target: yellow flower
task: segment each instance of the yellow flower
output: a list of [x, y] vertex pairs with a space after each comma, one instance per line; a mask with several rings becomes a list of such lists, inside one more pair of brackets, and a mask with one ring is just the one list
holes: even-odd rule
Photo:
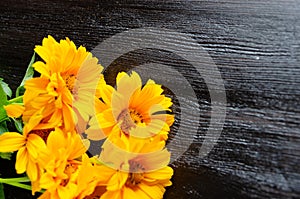
[[[142, 173], [143, 166], [133, 161], [129, 163], [129, 166], [132, 170], [132, 172], [128, 173], [117, 171], [111, 176], [109, 183], [107, 187], [107, 191], [102, 195], [101, 199], [120, 199], [118, 198], [127, 199], [137, 198], [150, 199], [162, 199], [165, 191], [164, 187], [172, 185], [170, 179], [173, 174], [172, 168], [168, 167], [163, 168], [156, 171]], [[140, 173], [135, 173], [139, 171]]]
[[41, 151], [45, 150], [46, 146], [45, 141], [44, 143], [43, 139], [38, 135], [42, 133], [40, 131], [37, 135], [37, 131], [31, 130], [28, 126], [24, 126], [23, 135], [15, 132], [9, 132], [5, 133], [0, 136], [0, 152], [10, 152], [17, 151], [16, 162], [15, 167], [18, 174], [24, 173], [25, 171], [32, 182], [33, 187], [32, 192], [39, 191], [39, 186], [35, 183], [39, 180], [42, 170], [38, 163], [38, 158]]
[[45, 171], [41, 176], [39, 183], [41, 188], [47, 189], [43, 197], [49, 195], [53, 198], [73, 198], [76, 194], [77, 187], [76, 182], [78, 174], [78, 168], [81, 163], [77, 159], [81, 157], [85, 152], [87, 150], [84, 146], [79, 136], [73, 132], [68, 132], [66, 133], [57, 127], [49, 136], [47, 140], [47, 149], [40, 154], [39, 161], [41, 165]]
[[169, 114], [165, 111], [171, 111], [169, 107], [172, 105], [171, 99], [162, 94], [163, 90], [160, 85], [156, 84], [153, 80], [149, 80], [142, 88], [142, 82], [140, 76], [134, 71], [130, 76], [124, 72], [120, 72], [117, 77], [117, 90], [108, 85], [102, 86], [101, 94], [101, 98], [107, 108], [103, 110], [89, 121], [90, 128], [86, 131], [89, 139], [99, 140], [103, 138], [103, 134], [99, 130], [101, 128], [105, 135], [116, 134], [117, 137], [122, 135], [120, 134], [130, 135], [128, 134], [138, 137], [148, 138], [158, 134], [164, 140], [166, 140], [169, 129], [174, 120], [174, 116]]
[[70, 74], [77, 74], [78, 71], [81, 65], [87, 58], [87, 57], [91, 56], [91, 53], [87, 52], [85, 48], [81, 46], [77, 49], [74, 43], [67, 38], [65, 40], [61, 40], [59, 44], [52, 36], [48, 36], [48, 38], [44, 38], [42, 42], [42, 46], [36, 46], [35, 51], [45, 62], [45, 63], [39, 61], [34, 64], [34, 68], [40, 73], [44, 76], [50, 77], [53, 73], [58, 73], [62, 72], [65, 78], [71, 78]]
[[67, 38], [66, 40], [61, 40], [59, 44], [56, 40], [49, 35], [48, 38], [44, 38], [42, 46], [37, 46], [35, 49], [36, 53], [45, 61], [38, 61], [33, 64], [34, 69], [42, 74], [40, 77], [29, 79], [25, 83], [24, 105], [28, 107], [24, 113], [26, 118], [31, 117], [36, 111], [43, 110], [41, 112], [43, 123], [52, 123], [52, 126], [63, 125], [68, 131], [73, 130], [78, 120], [87, 122], [89, 115], [93, 114], [93, 104], [96, 99], [95, 95], [99, 89], [98, 82], [102, 75], [100, 74], [103, 68], [98, 62], [97, 58], [93, 57], [91, 53], [87, 52], [85, 48], [81, 46], [77, 49], [74, 43]]
[[148, 139], [136, 140], [138, 138], [129, 137], [128, 145], [126, 144], [127, 140], [124, 139], [125, 143], [123, 144], [127, 145], [127, 150], [125, 151], [117, 147], [107, 139], [103, 146], [103, 150], [99, 158], [99, 160], [108, 166], [115, 169], [108, 171], [111, 175], [107, 184], [106, 191], [101, 197], [101, 199], [119, 199], [117, 198], [128, 199], [137, 198], [162, 199], [165, 191], [165, 186], [169, 186], [172, 184], [170, 180], [173, 174], [172, 168], [167, 165], [170, 159], [170, 154], [166, 149], [162, 150], [159, 149], [164, 145], [156, 146], [157, 141], [150, 142]]
[[105, 186], [107, 181], [109, 178], [112, 169], [105, 166], [95, 164], [96, 160], [94, 158], [90, 159], [88, 157], [85, 153], [87, 149], [84, 145], [79, 135], [74, 132], [64, 132], [58, 128], [50, 134], [47, 140], [47, 149], [42, 152], [39, 159], [41, 165], [44, 170], [39, 182], [42, 188], [46, 189], [45, 193], [39, 198], [47, 198], [82, 199], [92, 194], [97, 186]]

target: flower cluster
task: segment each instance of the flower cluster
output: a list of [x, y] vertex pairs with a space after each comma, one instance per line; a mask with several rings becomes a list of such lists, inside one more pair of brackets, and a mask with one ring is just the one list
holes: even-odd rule
[[[170, 154], [165, 147], [166, 142], [170, 128], [174, 121], [174, 117], [171, 113], [171, 99], [165, 96], [161, 87], [152, 80], [148, 80], [144, 86], [140, 77], [135, 71], [128, 74], [124, 72], [119, 73], [116, 78], [116, 87], [106, 84], [104, 77], [101, 73], [103, 68], [95, 57], [82, 46], [77, 48], [74, 43], [67, 38], [58, 42], [52, 36], [44, 38], [41, 46], [36, 46], [35, 51], [42, 60], [33, 63], [31, 67], [40, 75], [26, 79], [24, 86], [25, 91], [21, 101], [8, 103], [4, 106], [7, 116], [14, 120], [20, 120], [22, 124], [21, 132], [6, 132], [0, 135], [0, 153], [17, 151], [15, 169], [18, 174], [26, 173], [31, 182], [32, 194], [42, 192], [40, 198], [51, 198], [76, 199], [83, 198], [120, 199], [145, 198], [162, 199], [166, 187], [172, 184], [170, 180], [173, 174], [172, 168], [168, 166], [170, 159]], [[96, 141], [104, 140], [98, 154], [92, 157], [87, 155], [91, 144], [90, 140]]]

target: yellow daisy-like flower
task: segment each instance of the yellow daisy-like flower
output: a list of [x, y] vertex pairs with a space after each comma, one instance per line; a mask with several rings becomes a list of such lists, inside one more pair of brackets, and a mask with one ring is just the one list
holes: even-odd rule
[[103, 110], [89, 121], [90, 128], [86, 131], [89, 139], [99, 140], [103, 138], [103, 133], [99, 132], [99, 127], [104, 133], [104, 135], [108, 135], [113, 134], [118, 137], [122, 134], [131, 135], [138, 137], [148, 138], [158, 134], [163, 140], [167, 140], [168, 131], [174, 120], [174, 116], [170, 114], [166, 113], [166, 111], [170, 111], [170, 107], [172, 104], [171, 99], [162, 94], [163, 90], [160, 85], [156, 84], [153, 80], [149, 80], [143, 87], [140, 76], [135, 71], [130, 75], [124, 72], [120, 72], [117, 77], [117, 90], [108, 85], [103, 86], [101, 92], [101, 99], [107, 108]]
[[15, 168], [18, 174], [26, 172], [31, 181], [33, 186], [32, 191], [33, 194], [40, 189], [36, 182], [39, 180], [42, 170], [38, 162], [39, 155], [42, 151], [46, 149], [46, 145], [44, 141], [40, 136], [42, 131], [30, 130], [29, 126], [25, 126], [22, 134], [14, 132], [8, 132], [0, 135], [0, 152], [10, 152], [17, 151], [16, 161]]
[[25, 81], [24, 105], [28, 107], [25, 111], [23, 117], [28, 118], [38, 110], [43, 110], [41, 114], [43, 115], [43, 123], [52, 123], [52, 126], [62, 125], [69, 131], [73, 129], [78, 121], [88, 121], [89, 115], [93, 114], [93, 108], [92, 104], [98, 99], [94, 96], [99, 88], [98, 83], [99, 79], [102, 78], [101, 72], [103, 68], [98, 62], [97, 58], [93, 57], [91, 53], [87, 52], [85, 48], [81, 46], [77, 49], [74, 43], [67, 38], [66, 40], [61, 40], [60, 43], [56, 42], [54, 38], [49, 36], [43, 40], [42, 46], [36, 46], [35, 51], [45, 62], [38, 61], [33, 64], [34, 69], [39, 72], [42, 76]]
[[39, 161], [42, 167], [45, 171], [41, 176], [39, 183], [41, 188], [48, 190], [41, 197], [52, 196], [48, 198], [75, 198], [77, 190], [77, 185], [76, 183], [79, 170], [78, 169], [81, 164], [82, 163], [78, 160], [87, 150], [83, 144], [79, 136], [74, 132], [70, 132], [66, 133], [61, 130], [57, 128], [49, 136], [47, 140], [47, 149], [42, 152], [39, 158]]
[[40, 183], [40, 187], [46, 189], [45, 193], [40, 198], [49, 198], [58, 199], [62, 198], [67, 199], [82, 199], [92, 194], [97, 186], [104, 186], [109, 176], [109, 170], [112, 170], [102, 165], [94, 164], [85, 153], [87, 149], [83, 143], [80, 136], [75, 132], [64, 132], [58, 128], [49, 135], [47, 142], [47, 149], [42, 152], [39, 158], [40, 164], [44, 170], [44, 172], [41, 176], [39, 183]]
[[170, 179], [173, 174], [172, 168], [168, 167], [163, 168], [159, 170], [150, 172], [142, 172], [144, 168], [143, 164], [139, 162], [135, 162], [134, 160], [127, 163], [132, 172], [128, 173], [117, 171], [113, 174], [109, 181], [107, 186], [107, 190], [101, 197], [101, 199], [121, 199], [119, 198], [126, 199], [139, 198], [148, 199], [162, 199], [165, 191], [164, 187], [172, 185]]
[[107, 184], [106, 191], [101, 197], [101, 199], [120, 199], [118, 198], [127, 199], [137, 198], [154, 199], [162, 199], [165, 191], [164, 187], [169, 186], [172, 184], [170, 180], [173, 174], [173, 171], [171, 167], [167, 166], [170, 160], [170, 154], [166, 149], [160, 150], [164, 145], [156, 144], [160, 142], [154, 141], [151, 142], [147, 139], [137, 140], [137, 138], [129, 137], [128, 142], [130, 144], [126, 144], [127, 139], [124, 139], [125, 143], [124, 144], [127, 145], [127, 151], [117, 148], [115, 144], [111, 143], [107, 140], [104, 144], [102, 152], [99, 159], [100, 161], [114, 169], [109, 171], [111, 175]]

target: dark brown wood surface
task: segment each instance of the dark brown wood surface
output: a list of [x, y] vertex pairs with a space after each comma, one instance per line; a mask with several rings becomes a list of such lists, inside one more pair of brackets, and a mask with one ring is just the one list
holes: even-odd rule
[[[34, 46], [41, 43], [43, 37], [49, 34], [58, 39], [68, 37], [78, 44], [82, 44], [90, 51], [102, 41], [118, 33], [134, 28], [154, 27], [171, 29], [191, 36], [207, 51], [217, 66], [224, 81], [227, 99], [227, 113], [222, 134], [214, 148], [205, 158], [199, 158], [198, 153], [206, 130], [209, 117], [210, 96], [202, 81], [179, 60], [164, 52], [144, 52], [126, 56], [118, 61], [115, 65], [134, 65], [131, 60], [138, 60], [142, 64], [144, 57], [156, 57], [156, 62], [174, 64], [191, 81], [198, 98], [198, 103], [208, 110], [202, 117], [199, 131], [188, 151], [172, 165], [175, 171], [173, 179], [174, 185], [168, 189], [165, 198], [175, 198], [179, 199], [194, 198], [300, 198], [300, 30], [300, 1], [284, 0], [248, 1], [241, 0], [181, 1], [87, 1], [15, 1], [1, 0], [0, 8], [0, 76], [15, 89], [21, 80], [32, 55]], [[12, 190], [7, 189], [7, 198], [22, 198], [22, 196], [15, 197]]]

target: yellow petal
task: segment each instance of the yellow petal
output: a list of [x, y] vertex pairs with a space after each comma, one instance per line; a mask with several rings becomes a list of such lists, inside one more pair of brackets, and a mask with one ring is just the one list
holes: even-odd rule
[[28, 162], [29, 156], [28, 158], [28, 153], [26, 147], [21, 147], [23, 148], [20, 148], [17, 154], [15, 168], [18, 174], [24, 173], [26, 170], [26, 169]]
[[131, 75], [132, 76], [130, 76], [124, 72], [119, 73], [117, 77], [117, 91], [121, 93], [124, 97], [125, 100], [129, 100], [131, 95], [137, 90], [141, 88], [142, 84], [141, 78], [140, 77], [137, 73], [133, 71]]
[[85, 133], [87, 134], [87, 138], [91, 140], [96, 140], [94, 141], [102, 140], [107, 137], [105, 133], [100, 129], [96, 129], [90, 128], [86, 130]]
[[45, 90], [49, 82], [49, 79], [40, 77], [37, 77], [30, 79], [25, 82], [25, 90], [26, 88], [25, 96], [27, 91], [28, 93], [28, 90], [33, 91], [40, 93], [45, 93]]
[[36, 181], [38, 177], [38, 168], [37, 164], [33, 161], [31, 157], [29, 157], [28, 160], [27, 169], [26, 167], [26, 172], [31, 181]]
[[[139, 198], [148, 199], [144, 197], [142, 197], [135, 192], [132, 188], [124, 186], [126, 187], [123, 188], [123, 192], [122, 196], [123, 195], [122, 199], [128, 199]], [[149, 199], [151, 198], [147, 197], [149, 198]]]
[[164, 190], [162, 186], [163, 185], [159, 185], [149, 186], [143, 183], [140, 183], [138, 187], [145, 193], [147, 194], [149, 198], [154, 198], [161, 199], [163, 198]]
[[105, 186], [106, 186], [109, 181], [116, 171], [116, 170], [111, 168], [104, 165], [97, 165], [94, 170], [96, 174], [97, 173], [101, 173], [102, 174], [97, 176], [98, 184], [98, 185]]
[[[68, 67], [66, 66], [70, 66], [73, 60], [74, 56], [74, 50], [76, 49], [72, 48], [69, 48], [66, 52], [65, 50], [66, 54], [65, 59], [61, 61], [63, 61], [62, 65]], [[66, 68], [65, 70], [67, 70]]]
[[27, 141], [26, 146], [28, 150], [28, 152], [32, 158], [36, 159], [38, 157], [38, 153], [40, 149], [41, 150], [45, 148], [46, 148], [45, 142], [44, 141], [39, 135], [33, 134], [29, 134], [28, 137]]
[[47, 76], [45, 77], [50, 77], [50, 75], [49, 71], [44, 63], [40, 61], [39, 61], [37, 62], [36, 62], [32, 65], [36, 71], [37, 71], [41, 74]]
[[148, 178], [150, 181], [151, 179], [160, 180], [168, 180], [172, 177], [173, 173], [173, 169], [171, 167], [167, 166], [165, 167], [160, 169], [152, 172], [146, 173], [144, 175], [146, 182]]
[[48, 61], [49, 53], [48, 55], [48, 50], [46, 49], [42, 46], [36, 46], [34, 50], [43, 60]]
[[51, 198], [51, 195], [49, 191], [45, 191], [38, 199], [47, 199]]
[[31, 182], [32, 190], [32, 194], [33, 196], [36, 192], [41, 190], [39, 181], [37, 180], [38, 181], [33, 181]]
[[45, 173], [41, 176], [40, 181], [40, 186], [43, 188], [47, 189], [52, 187], [55, 186], [55, 181], [53, 179], [52, 175], [48, 173]]
[[151, 118], [152, 119], [156, 119], [165, 121], [168, 125], [169, 126], [171, 126], [174, 122], [174, 115], [168, 114], [154, 114], [156, 115], [152, 115]]
[[10, 152], [15, 151], [21, 148], [26, 142], [26, 138], [22, 135], [18, 133], [10, 132], [6, 133], [5, 133], [0, 136], [0, 152]]
[[110, 104], [111, 102], [112, 94], [114, 90], [114, 88], [112, 86], [108, 85], [103, 85], [100, 90], [100, 96], [106, 104]]
[[121, 193], [121, 191], [108, 191], [104, 193], [101, 197], [101, 199], [123, 199]]
[[[94, 57], [93, 58], [85, 60], [82, 64], [78, 72], [77, 78], [80, 83], [93, 83], [91, 84], [95, 87], [92, 87], [94, 90], [97, 86], [101, 71], [103, 70], [103, 68], [102, 66], [98, 64], [98, 59]], [[83, 84], [82, 86], [84, 86]], [[81, 88], [81, 85], [80, 86]]]
[[62, 186], [59, 186], [57, 192], [58, 190], [58, 194], [61, 199], [71, 199], [75, 198], [76, 190], [77, 190], [77, 186], [74, 184], [69, 182], [66, 187]]
[[139, 155], [135, 160], [141, 163], [144, 167], [146, 171], [150, 172], [154, 171], [153, 172], [166, 167], [169, 163], [170, 159], [170, 153], [165, 149], [161, 151], [157, 151], [150, 153], [139, 154]]
[[90, 145], [90, 140], [88, 139], [82, 139], [82, 142], [86, 149], [89, 149]]
[[15, 118], [20, 117], [23, 113], [25, 109], [25, 107], [21, 105], [15, 104], [9, 104], [11, 105], [4, 106], [4, 108], [6, 111], [6, 112], [9, 117], [13, 117]]
[[28, 134], [26, 133], [28, 133], [38, 125], [43, 118], [43, 115], [41, 113], [42, 110], [40, 110], [38, 111], [31, 116], [28, 122], [24, 127], [23, 130], [23, 134], [26, 135]]
[[71, 144], [71, 148], [70, 146], [71, 152], [68, 158], [71, 160], [71, 159], [75, 159], [79, 157], [87, 151], [87, 148], [86, 148], [78, 134], [74, 134], [70, 136], [74, 136], [71, 138], [73, 138], [72, 143], [68, 143]]
[[111, 191], [118, 190], [119, 190], [123, 187], [128, 177], [128, 173], [122, 172], [116, 172], [111, 178], [109, 182], [108, 181], [107, 190]]
[[154, 119], [152, 119], [151, 123], [146, 127], [145, 128], [154, 135], [159, 133], [163, 131], [167, 132], [169, 131], [169, 127], [165, 121]]
[[103, 112], [96, 115], [96, 120], [97, 118], [96, 124], [99, 125], [100, 128], [106, 128], [114, 126], [116, 123], [116, 119], [112, 113], [111, 109], [108, 109], [104, 111]]
[[53, 109], [55, 110], [52, 115], [48, 122], [48, 123], [52, 124], [52, 127], [55, 127], [61, 125], [62, 121], [62, 113], [61, 109]]
[[[136, 195], [138, 195], [138, 198], [149, 199], [154, 199], [154, 197], [153, 197], [141, 189], [139, 185], [135, 190]], [[161, 198], [156, 198], [159, 199], [163, 199]], [[127, 199], [125, 195], [124, 198], [126, 198]]]
[[56, 151], [56, 149], [60, 148], [64, 148], [66, 144], [68, 144], [69, 143], [65, 143], [66, 139], [64, 133], [64, 132], [57, 128], [57, 129], [54, 130], [56, 131], [51, 132], [49, 135], [47, 139], [47, 147], [52, 151]]
[[66, 105], [64, 105], [62, 110], [63, 114], [64, 125], [66, 129], [67, 130], [69, 131], [73, 129], [75, 125], [74, 118], [74, 114], [73, 110], [70, 106]]

